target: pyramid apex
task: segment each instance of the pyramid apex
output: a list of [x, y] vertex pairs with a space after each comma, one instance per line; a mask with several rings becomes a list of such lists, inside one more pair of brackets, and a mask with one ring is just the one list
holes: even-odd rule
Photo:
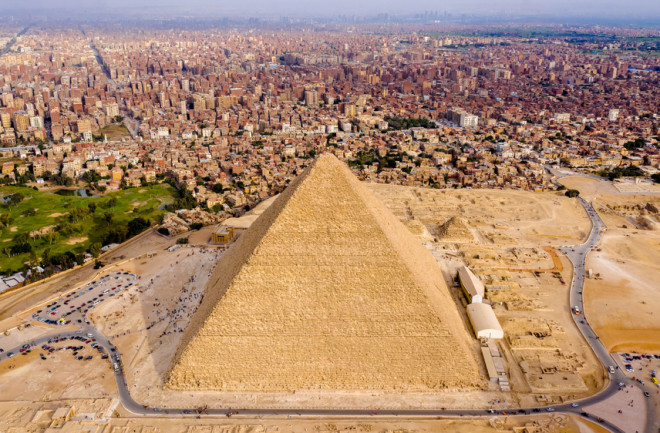
[[313, 165], [320, 165], [322, 166], [328, 164], [334, 164], [338, 163], [341, 164], [341, 162], [333, 153], [329, 152], [325, 152], [321, 154], [320, 154], [313, 163]]

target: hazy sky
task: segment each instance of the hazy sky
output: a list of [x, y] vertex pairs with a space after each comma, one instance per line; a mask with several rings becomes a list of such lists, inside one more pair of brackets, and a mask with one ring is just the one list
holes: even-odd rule
[[17, 10], [29, 10], [35, 12], [46, 9], [74, 9], [81, 12], [104, 9], [129, 14], [139, 9], [142, 13], [146, 9], [153, 10], [156, 15], [169, 11], [185, 14], [197, 15], [201, 13], [219, 16], [226, 15], [257, 16], [270, 15], [274, 16], [295, 15], [319, 16], [330, 15], [374, 15], [380, 13], [400, 14], [409, 13], [416, 13], [428, 10], [458, 14], [463, 13], [481, 15], [505, 14], [512, 15], [543, 15], [562, 16], [641, 17], [660, 20], [660, 0], [461, 0], [208, 0], [10, 0], [0, 0], [0, 11]]

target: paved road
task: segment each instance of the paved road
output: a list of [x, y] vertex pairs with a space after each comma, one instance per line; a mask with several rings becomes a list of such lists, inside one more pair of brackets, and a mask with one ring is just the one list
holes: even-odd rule
[[0, 48], [0, 55], [3, 55], [9, 52], [14, 44], [16, 43], [18, 37], [19, 37], [28, 31], [31, 26], [29, 25], [24, 28], [15, 36], [9, 41], [7, 43], [1, 50]]
[[[68, 337], [82, 334], [90, 336], [108, 352], [112, 354], [112, 362], [117, 365], [115, 376], [119, 396], [124, 407], [129, 411], [139, 415], [162, 416], [210, 415], [255, 416], [283, 415], [288, 416], [377, 417], [399, 417], [404, 418], [427, 417], [479, 417], [499, 415], [527, 414], [549, 412], [573, 413], [589, 419], [614, 432], [622, 431], [608, 421], [583, 412], [581, 408], [604, 400], [619, 392], [619, 381], [629, 385], [635, 383], [618, 370], [609, 375], [609, 383], [601, 392], [577, 402], [538, 408], [528, 408], [485, 410], [459, 410], [429, 409], [392, 410], [300, 409], [295, 408], [273, 409], [259, 409], [213, 408], [194, 410], [181, 408], [175, 409], [150, 408], [138, 403], [131, 397], [124, 374], [121, 355], [111, 342], [86, 320], [80, 324], [81, 330], [73, 333], [57, 333], [29, 342], [25, 342], [12, 350], [0, 354], [0, 361], [6, 358], [7, 352], [12, 351], [17, 353], [22, 344], [31, 344], [38, 347], [53, 336]], [[598, 244], [605, 230], [605, 225], [589, 203], [579, 199], [592, 221], [592, 229], [587, 241], [583, 245], [561, 247], [574, 265], [574, 275], [570, 290], [570, 298], [571, 306], [578, 306], [584, 312], [582, 296], [585, 273], [585, 258], [589, 251]], [[577, 326], [604, 366], [616, 365], [594, 332], [584, 314], [572, 315]]]
[[[118, 102], [122, 102], [121, 106], [120, 104], [121, 113], [124, 119], [123, 122], [132, 138], [137, 138], [139, 130], [140, 125], [140, 121], [129, 116], [128, 110], [123, 102], [123, 98]], [[92, 38], [90, 40], [90, 47], [94, 53], [96, 61], [101, 68], [107, 79], [109, 83], [116, 87], [117, 83], [112, 79], [110, 71], [107, 67], [103, 62], [99, 52], [94, 43]]]
[[0, 149], [3, 151], [10, 151], [15, 152], [23, 150], [24, 151], [36, 151], [34, 150], [38, 148], [38, 146], [32, 146], [26, 145], [28, 146], [24, 146], [4, 147]]
[[[109, 361], [116, 365], [115, 374], [119, 397], [124, 407], [134, 414], [150, 416], [229, 416], [286, 416], [309, 417], [314, 416], [347, 417], [420, 418], [431, 417], [489, 417], [501, 415], [530, 414], [548, 412], [559, 412], [581, 414], [581, 407], [574, 407], [570, 404], [557, 405], [547, 408], [531, 408], [492, 410], [446, 410], [442, 409], [402, 410], [394, 410], [298, 409], [294, 408], [272, 409], [243, 409], [229, 408], [189, 409], [172, 409], [150, 408], [136, 402], [130, 395], [124, 374], [121, 356], [116, 347], [102, 334], [90, 324], [84, 323], [79, 331], [69, 332], [58, 332], [44, 336], [27, 343], [37, 348], [52, 339], [57, 339], [81, 337], [94, 341], [105, 349], [106, 353], [110, 354]], [[600, 421], [595, 417], [582, 413], [582, 416], [590, 419], [614, 432], [621, 432], [615, 426], [604, 420]], [[602, 393], [584, 400], [579, 405], [594, 403], [608, 397], [611, 393]], [[6, 358], [7, 352], [0, 354], [0, 361]], [[21, 346], [17, 347], [11, 350], [18, 354]]]
[[[609, 181], [609, 179], [589, 173], [576, 171], [567, 168], [563, 168], [556, 166], [544, 165], [545, 169], [552, 175], [554, 175], [557, 179], [565, 177], [574, 176], [580, 176], [590, 178], [595, 180], [604, 181]], [[558, 185], [561, 185], [557, 182], [554, 182]]]
[[[618, 392], [619, 383], [637, 386], [643, 389], [640, 384], [627, 377], [620, 369], [591, 326], [584, 312], [583, 292], [585, 279], [587, 273], [586, 266], [586, 256], [597, 246], [606, 230], [606, 226], [591, 204], [578, 196], [578, 200], [588, 214], [592, 224], [591, 232], [586, 242], [580, 245], [559, 247], [559, 250], [565, 253], [573, 265], [573, 278], [570, 291], [570, 302], [571, 308], [578, 307], [582, 314], [572, 314], [574, 322], [600, 361], [608, 370], [610, 366], [615, 368], [614, 373], [609, 373], [610, 384], [597, 396], [609, 397]], [[647, 398], [647, 419], [652, 419], [652, 406]], [[647, 422], [646, 431], [650, 433], [652, 422]]]

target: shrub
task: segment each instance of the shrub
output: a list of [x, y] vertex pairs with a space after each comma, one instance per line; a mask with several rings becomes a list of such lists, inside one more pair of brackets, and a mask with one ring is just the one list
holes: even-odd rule
[[574, 189], [568, 189], [565, 194], [567, 197], [574, 198], [579, 196], [579, 191]]

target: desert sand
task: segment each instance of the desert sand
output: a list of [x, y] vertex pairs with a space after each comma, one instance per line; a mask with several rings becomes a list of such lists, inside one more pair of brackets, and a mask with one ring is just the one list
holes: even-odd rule
[[[205, 323], [189, 325], [205, 299], [212, 307], [228, 298], [255, 317], [263, 319], [277, 310], [256, 295], [229, 297], [231, 290], [210, 294], [204, 289], [216, 287], [219, 280], [248, 286], [270, 273], [285, 282], [291, 281], [290, 274], [272, 273], [271, 267], [287, 268], [269, 255], [294, 256], [297, 246], [286, 243], [295, 233], [283, 229], [268, 232], [253, 243], [249, 274], [234, 278], [215, 268], [225, 249], [202, 246], [210, 233], [210, 227], [187, 235], [193, 244], [168, 253], [165, 248], [175, 242], [152, 234], [109, 255], [108, 261], [140, 276], [140, 283], [93, 310], [92, 321], [121, 349], [130, 389], [136, 401], [158, 407], [200, 407], [211, 400], [235, 407], [396, 407], [499, 408], [540, 405], [588, 395], [603, 385], [601, 369], [573, 326], [566, 302], [572, 268], [564, 256], [558, 256], [554, 247], [584, 242], [591, 225], [580, 204], [558, 193], [535, 193], [518, 191], [436, 190], [365, 184], [411, 232], [400, 235], [401, 224], [361, 211], [352, 201], [351, 194], [332, 176], [344, 198], [320, 213], [331, 222], [344, 212], [356, 226], [364, 226], [374, 218], [385, 234], [375, 240], [354, 236], [349, 240], [377, 248], [369, 256], [390, 261], [389, 245], [375, 242], [398, 236], [417, 236], [443, 273], [436, 276], [448, 292], [442, 299], [457, 312], [454, 334], [466, 333], [469, 347], [477, 344], [461, 309], [465, 300], [452, 281], [456, 267], [467, 263], [486, 285], [487, 296], [508, 336], [501, 343], [513, 392], [504, 392], [488, 383], [480, 361], [476, 362], [482, 383], [471, 389], [438, 393], [421, 392], [413, 386], [391, 390], [375, 389], [360, 392], [320, 390], [251, 392], [253, 379], [244, 374], [232, 392], [170, 390], [163, 387], [177, 347], [188, 347], [185, 329], [203, 329]], [[638, 228], [648, 220], [638, 221], [638, 216], [650, 216], [628, 203], [619, 203], [619, 195], [604, 187], [596, 205], [608, 225], [608, 234], [588, 266], [599, 267], [603, 280], [589, 280], [589, 285], [620, 277], [628, 291], [620, 296], [614, 284], [596, 289], [608, 296], [587, 301], [615, 318], [587, 311], [591, 320], [599, 320], [607, 346], [619, 348], [617, 340], [647, 344], [659, 325], [643, 328], [642, 313], [650, 316], [659, 306], [643, 294], [651, 293], [659, 271], [647, 251], [657, 251], [658, 243], [653, 230]], [[531, 417], [497, 417], [474, 420], [395, 420], [187, 419], [160, 420], [135, 418], [118, 407], [121, 417], [107, 419], [111, 431], [211, 432], [330, 432], [341, 431], [386, 432], [421, 432], [442, 430], [480, 432], [510, 431], [525, 426], [540, 432], [603, 432], [588, 422], [571, 416], [542, 414]], [[0, 390], [9, 400], [22, 398], [31, 401], [19, 407], [10, 402], [0, 402], [0, 429], [29, 426], [38, 411], [71, 405], [84, 412], [107, 413], [116, 394], [108, 363], [95, 359], [85, 364], [85, 370], [63, 350], [44, 362], [34, 353], [2, 363]], [[354, 297], [352, 303], [331, 302], [354, 317], [370, 308], [394, 314], [402, 307], [425, 318], [423, 304], [412, 294], [393, 305], [380, 298]], [[308, 290], [301, 296], [288, 293], [289, 287], [260, 284], [260, 290], [288, 294], [283, 304], [314, 311], [305, 299], [325, 302], [326, 293]], [[42, 299], [93, 276], [82, 268], [63, 284], [56, 279], [34, 292]], [[292, 224], [311, 212], [307, 208], [272, 208], [273, 219]], [[246, 324], [253, 325], [253, 335], [274, 330], [262, 328], [264, 321], [241, 319], [238, 314], [226, 314], [224, 329]], [[371, 276], [356, 268], [361, 281], [374, 282], [382, 278], [425, 286], [413, 277], [381, 273]], [[328, 228], [311, 220], [295, 229], [313, 238]], [[299, 330], [310, 331], [309, 315], [295, 314], [284, 316]], [[381, 328], [366, 320], [358, 328], [380, 335], [397, 328]], [[332, 244], [305, 250], [307, 260], [315, 260], [316, 250], [326, 253]], [[16, 298], [6, 305], [13, 310], [27, 304], [27, 300]], [[428, 321], [419, 320], [426, 335], [452, 337], [451, 333], [429, 334]], [[70, 432], [83, 431], [83, 422], [71, 421]], [[636, 307], [636, 315], [616, 317], [617, 308], [629, 312]], [[637, 269], [652, 269], [650, 276], [638, 275]], [[321, 275], [303, 273], [312, 281], [321, 280]], [[394, 356], [391, 347], [380, 347], [382, 352]], [[421, 362], [421, 373], [433, 377]], [[343, 248], [350, 252], [352, 244], [345, 240]], [[624, 308], [613, 305], [622, 302], [632, 303]], [[372, 382], [375, 377], [365, 376], [358, 379]], [[415, 266], [405, 263], [400, 273]], [[633, 324], [640, 322], [627, 330], [620, 323]], [[225, 342], [219, 350], [226, 350], [232, 342]], [[307, 262], [296, 263], [299, 272]], [[328, 383], [342, 383], [333, 376]], [[448, 332], [442, 326], [429, 329]], [[630, 337], [642, 334], [642, 342]]]
[[608, 227], [598, 249], [590, 254], [587, 260], [587, 268], [592, 270], [594, 278], [586, 280], [584, 293], [585, 310], [594, 328], [607, 348], [613, 352], [630, 351], [660, 353], [660, 274], [660, 218], [658, 212], [660, 208], [660, 193], [650, 189], [646, 192], [632, 191], [628, 188], [615, 188], [611, 182], [576, 176], [559, 179], [568, 187], [578, 189], [586, 199], [593, 200], [594, 207]]
[[[573, 324], [568, 305], [568, 283], [572, 277], [572, 267], [569, 261], [557, 253], [555, 246], [583, 243], [592, 226], [583, 208], [576, 200], [567, 198], [560, 192], [539, 193], [519, 191], [477, 190], [439, 190], [371, 184], [369, 188], [409, 227], [411, 222], [426, 229], [433, 239], [429, 242], [423, 229], [413, 230], [433, 253], [451, 285], [459, 266], [468, 265], [486, 285], [486, 298], [491, 304], [507, 335], [501, 345], [507, 364], [512, 389], [522, 405], [533, 405], [546, 401], [563, 401], [596, 392], [603, 384], [603, 372], [599, 363]], [[454, 294], [463, 303], [467, 302], [457, 289]]]
[[660, 288], [657, 284], [660, 280], [660, 233], [630, 229], [608, 229], [600, 246], [601, 251], [593, 251], [587, 260], [587, 267], [592, 269], [595, 278], [587, 280], [585, 286], [585, 314], [589, 315], [592, 325], [607, 348], [613, 352], [621, 352], [630, 351], [660, 353]]

